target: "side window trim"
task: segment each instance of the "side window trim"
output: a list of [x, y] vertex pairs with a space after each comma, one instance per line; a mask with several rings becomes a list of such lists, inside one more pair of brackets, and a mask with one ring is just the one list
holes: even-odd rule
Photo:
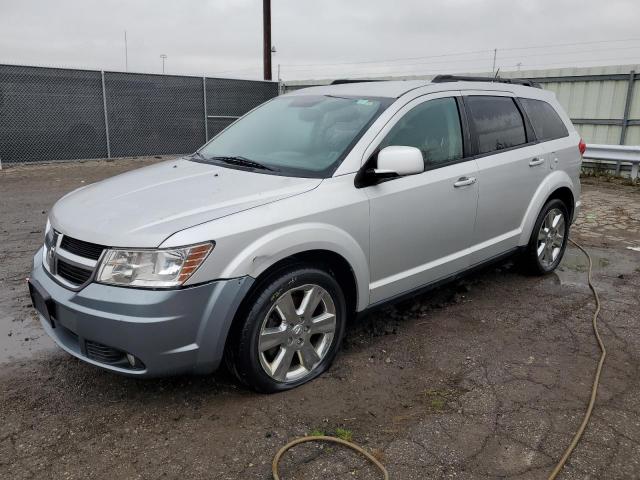
[[457, 105], [461, 129], [463, 145], [463, 156], [462, 160], [464, 160], [472, 157], [474, 150], [472, 143], [472, 137], [470, 129], [469, 122], [466, 109], [464, 103], [463, 96], [462, 95], [454, 97]]
[[466, 94], [463, 90], [461, 100], [465, 110], [465, 116], [468, 109], [468, 107], [465, 101], [468, 97], [475, 96], [498, 96], [511, 98], [522, 117], [525, 128], [525, 135], [526, 143], [503, 149], [484, 153], [478, 153], [478, 136], [472, 121], [467, 121], [470, 134], [471, 153], [472, 155], [467, 159], [477, 159], [514, 150], [531, 146], [540, 143], [536, 138], [529, 120], [520, 104], [517, 100], [517, 97], [509, 95], [491, 95], [490, 91], [475, 95]]

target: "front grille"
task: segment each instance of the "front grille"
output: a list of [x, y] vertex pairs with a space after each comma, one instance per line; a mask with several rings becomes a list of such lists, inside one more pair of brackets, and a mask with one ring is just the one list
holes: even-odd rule
[[123, 351], [104, 345], [100, 343], [87, 340], [85, 343], [87, 357], [98, 362], [109, 364], [117, 364], [123, 362], [125, 359], [125, 354]]
[[70, 264], [63, 260], [59, 258], [57, 264], [57, 275], [69, 282], [75, 285], [79, 285], [83, 284], [88, 281], [91, 276], [93, 272]]
[[83, 241], [64, 235], [59, 247], [65, 250], [76, 255], [94, 260], [98, 260], [105, 248], [104, 246]]

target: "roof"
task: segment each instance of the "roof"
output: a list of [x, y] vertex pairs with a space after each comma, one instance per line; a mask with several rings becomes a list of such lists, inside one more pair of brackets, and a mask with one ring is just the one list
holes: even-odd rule
[[334, 95], [357, 96], [378, 97], [397, 98], [411, 90], [431, 84], [429, 80], [408, 80], [406, 81], [379, 81], [330, 85], [313, 87], [296, 90], [287, 95]]
[[434, 83], [428, 80], [401, 80], [399, 81], [374, 81], [318, 86], [298, 89], [286, 94], [289, 95], [332, 95], [393, 98], [398, 98], [410, 91], [418, 88], [431, 87], [425, 93], [438, 91], [453, 90], [463, 91], [470, 90], [505, 91], [534, 98], [545, 98], [553, 95], [548, 91], [533, 87], [515, 84], [496, 82], [466, 81], [457, 81]]

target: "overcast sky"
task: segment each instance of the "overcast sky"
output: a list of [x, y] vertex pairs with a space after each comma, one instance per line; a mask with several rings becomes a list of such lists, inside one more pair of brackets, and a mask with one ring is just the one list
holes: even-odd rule
[[[640, 1], [635, 0], [322, 0], [272, 0], [273, 43], [277, 50], [274, 59], [274, 78], [277, 64], [282, 64], [282, 79], [294, 79], [490, 70], [494, 48], [498, 48], [497, 63], [503, 70], [515, 70], [518, 63], [525, 69], [579, 65], [629, 64], [640, 63]], [[258, 78], [262, 76], [262, 0], [0, 0], [0, 63], [77, 67], [125, 71], [124, 30], [128, 31], [128, 71], [160, 73], [162, 64], [160, 54], [167, 54], [167, 73]]]

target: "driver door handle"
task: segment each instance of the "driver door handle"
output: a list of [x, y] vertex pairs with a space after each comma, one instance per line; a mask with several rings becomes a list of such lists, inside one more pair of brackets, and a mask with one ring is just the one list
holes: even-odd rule
[[544, 158], [535, 158], [531, 160], [530, 159], [529, 166], [532, 167], [542, 164], [543, 162], [544, 164]]
[[474, 184], [476, 182], [476, 178], [474, 177], [460, 177], [454, 184], [454, 188], [458, 188]]

